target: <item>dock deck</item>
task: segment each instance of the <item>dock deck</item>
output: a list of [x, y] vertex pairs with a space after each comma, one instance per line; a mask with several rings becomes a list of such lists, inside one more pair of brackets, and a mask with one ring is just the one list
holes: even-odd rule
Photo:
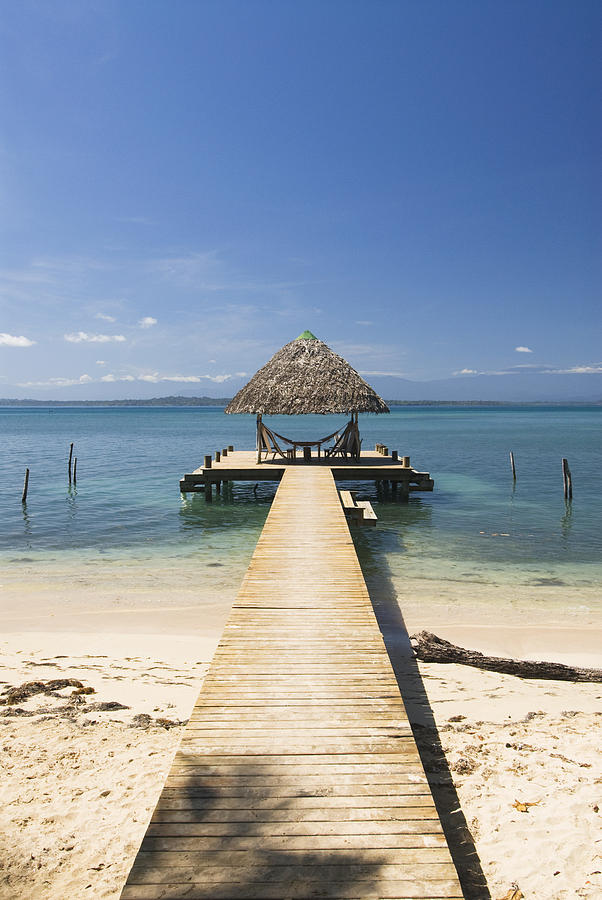
[[232, 451], [218, 461], [212, 460], [211, 467], [200, 466], [190, 473], [184, 475], [180, 482], [180, 490], [184, 493], [210, 489], [211, 485], [223, 482], [250, 481], [280, 481], [284, 472], [301, 468], [322, 469], [330, 470], [336, 481], [386, 481], [407, 491], [433, 491], [433, 481], [428, 473], [419, 472], [410, 466], [404, 466], [402, 460], [373, 451], [362, 451], [359, 460], [320, 456], [314, 451], [309, 462], [301, 458], [286, 460], [281, 458], [256, 463], [257, 451]]
[[287, 466], [247, 572], [122, 895], [122, 900], [210, 900], [311, 898], [459, 898], [463, 896], [361, 570], [329, 466]]

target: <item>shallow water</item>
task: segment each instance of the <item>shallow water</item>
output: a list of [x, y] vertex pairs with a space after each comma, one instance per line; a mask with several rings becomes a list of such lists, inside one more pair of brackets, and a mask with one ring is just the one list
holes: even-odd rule
[[[379, 519], [377, 529], [363, 529], [356, 539], [363, 566], [384, 566], [396, 585], [408, 578], [439, 582], [543, 588], [566, 587], [597, 591], [602, 583], [602, 407], [541, 407], [451, 408], [411, 407], [394, 409], [390, 416], [361, 416], [360, 423], [364, 448], [380, 440], [436, 479], [433, 494], [413, 494], [406, 505], [378, 496], [373, 482], [356, 485], [374, 503]], [[240, 483], [208, 505], [202, 495], [179, 496], [178, 478], [201, 464], [203, 454], [233, 443], [238, 450], [251, 447], [254, 439], [254, 420], [248, 416], [225, 416], [220, 408], [15, 409], [0, 409], [0, 563], [54, 568], [75, 563], [189, 566], [224, 581], [243, 572], [266, 517], [275, 485]], [[344, 422], [344, 417], [272, 417], [270, 425], [289, 436], [323, 436]], [[561, 457], [568, 457], [574, 480], [573, 504], [563, 501]], [[78, 461], [78, 486], [68, 487], [67, 461], [70, 440]], [[23, 508], [20, 499], [25, 466], [31, 470], [28, 504]], [[514, 450], [518, 477], [514, 486], [507, 456]]]

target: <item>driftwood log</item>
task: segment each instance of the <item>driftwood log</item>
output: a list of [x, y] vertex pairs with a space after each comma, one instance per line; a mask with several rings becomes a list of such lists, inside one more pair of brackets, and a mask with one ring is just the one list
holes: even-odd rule
[[418, 659], [425, 662], [452, 663], [467, 665], [487, 670], [513, 675], [524, 678], [545, 679], [581, 682], [602, 682], [602, 669], [574, 667], [558, 663], [521, 660], [488, 656], [477, 651], [461, 648], [427, 631], [423, 631], [410, 637], [413, 650]]

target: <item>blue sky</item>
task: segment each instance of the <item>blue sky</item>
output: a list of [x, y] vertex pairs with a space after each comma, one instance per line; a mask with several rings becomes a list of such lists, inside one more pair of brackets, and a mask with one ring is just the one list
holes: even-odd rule
[[470, 379], [481, 373], [591, 374], [602, 371], [600, 280], [600, 111], [601, 8], [598, 2], [456, 0], [452, 2], [265, 0], [91, 0], [1, 2], [1, 107], [0, 396], [71, 397], [160, 396], [181, 391], [226, 396], [283, 344], [308, 327], [373, 381], [384, 375], [411, 380]]

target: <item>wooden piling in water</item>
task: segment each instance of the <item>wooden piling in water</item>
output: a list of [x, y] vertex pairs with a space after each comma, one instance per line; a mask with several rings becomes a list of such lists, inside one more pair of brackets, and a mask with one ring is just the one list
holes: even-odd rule
[[564, 499], [572, 500], [573, 495], [572, 484], [572, 475], [566, 458], [562, 458], [563, 487], [564, 491]]
[[73, 441], [70, 445], [70, 448], [68, 464], [68, 473], [69, 483], [73, 482], [72, 481], [72, 462], [74, 443], [73, 445]]
[[510, 461], [513, 478], [514, 481], [516, 481], [516, 475], [515, 460], [514, 456], [513, 451], [510, 451]]
[[77, 482], [77, 457], [74, 458], [73, 477], [73, 484], [75, 485]]
[[29, 475], [30, 471], [29, 468], [26, 468], [22, 496], [21, 502], [24, 504], [26, 503], [28, 490]]

